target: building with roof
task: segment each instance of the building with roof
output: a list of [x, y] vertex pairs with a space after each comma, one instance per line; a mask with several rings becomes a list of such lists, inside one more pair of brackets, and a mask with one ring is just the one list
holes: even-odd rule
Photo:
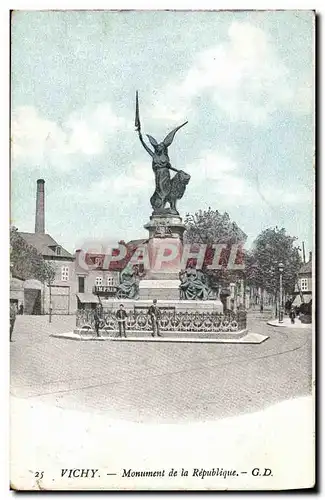
[[45, 193], [44, 189], [45, 181], [40, 178], [37, 183], [35, 226], [35, 233], [17, 232], [27, 243], [35, 248], [43, 257], [45, 261], [50, 261], [56, 272], [54, 281], [50, 284], [44, 284], [36, 280], [26, 280], [23, 285], [24, 291], [24, 296], [23, 305], [25, 314], [48, 314], [51, 308], [53, 314], [71, 314], [75, 313], [77, 307], [76, 294], [76, 281], [74, 265], [74, 256], [65, 249], [51, 236], [45, 232]]
[[77, 305], [78, 309], [94, 308], [103, 299], [114, 297], [116, 293], [119, 282], [119, 270], [105, 269], [104, 263], [105, 255], [92, 253], [84, 255], [84, 253], [81, 249], [77, 249], [75, 255], [75, 262]]
[[81, 249], [77, 250], [75, 256], [75, 268], [77, 287], [77, 309], [92, 308], [98, 303], [105, 305], [105, 300], [115, 297], [120, 280], [121, 273], [126, 266], [131, 256], [138, 247], [147, 242], [146, 238], [139, 240], [133, 240], [127, 243], [120, 241], [119, 243], [126, 246], [127, 251], [125, 258], [110, 262], [109, 266], [105, 265], [105, 254], [93, 253], [86, 253], [85, 256]]
[[24, 308], [24, 286], [25, 280], [20, 277], [16, 276], [14, 276], [11, 272], [10, 274], [10, 303], [15, 305], [17, 309], [17, 312], [21, 304]]
[[108, 270], [104, 265], [105, 254], [86, 254], [86, 259], [79, 258], [83, 254], [83, 250], [77, 250], [74, 255], [69, 252], [50, 235], [45, 232], [45, 183], [44, 179], [37, 179], [35, 222], [35, 233], [18, 231], [19, 235], [24, 239], [27, 244], [35, 248], [42, 256], [44, 260], [50, 262], [55, 269], [55, 279], [50, 285], [34, 279], [25, 280], [11, 276], [10, 291], [11, 302], [15, 303], [18, 308], [22, 303], [25, 314], [49, 314], [51, 308], [53, 314], [74, 314], [79, 308], [93, 308], [96, 304], [109, 298], [115, 297], [120, 280], [120, 274], [127, 264], [130, 257], [138, 246], [146, 242], [147, 240], [133, 240], [128, 243], [122, 242], [127, 248], [127, 254], [125, 258], [111, 263]]
[[309, 262], [303, 263], [299, 271], [298, 276], [298, 282], [296, 286], [294, 296], [295, 294], [293, 305], [298, 306], [303, 302], [308, 304], [312, 298], [313, 283], [312, 276], [312, 252], [310, 252], [309, 257]]

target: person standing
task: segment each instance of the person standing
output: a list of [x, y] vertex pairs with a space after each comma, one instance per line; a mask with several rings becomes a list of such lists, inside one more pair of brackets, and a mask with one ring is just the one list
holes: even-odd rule
[[288, 299], [285, 303], [285, 313], [289, 315], [290, 318], [290, 313], [292, 306], [292, 300]]
[[12, 303], [10, 305], [10, 342], [13, 342], [12, 337], [13, 332], [16, 318], [17, 313], [17, 309], [16, 304]]
[[126, 337], [127, 339], [126, 332], [126, 324], [127, 314], [122, 303], [116, 313], [116, 317], [118, 322], [119, 330], [119, 337], [122, 337], [122, 333], [125, 339]]
[[289, 315], [292, 324], [295, 324], [295, 318], [296, 316], [294, 308], [291, 308]]
[[152, 335], [154, 338], [157, 334], [157, 336], [162, 337], [162, 335], [160, 332], [160, 322], [161, 314], [160, 310], [157, 305], [157, 299], [153, 299], [153, 304], [149, 307], [148, 312], [149, 315], [151, 319], [152, 327]]
[[94, 312], [94, 320], [96, 335], [98, 337], [100, 337], [99, 331], [101, 320], [101, 308], [99, 304], [98, 304]]

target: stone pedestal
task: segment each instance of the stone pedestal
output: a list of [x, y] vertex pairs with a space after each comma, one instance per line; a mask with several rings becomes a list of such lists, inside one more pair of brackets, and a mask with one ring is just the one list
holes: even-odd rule
[[139, 300], [151, 300], [155, 299], [160, 300], [174, 300], [179, 301], [180, 297], [179, 285], [180, 283], [179, 279], [155, 279], [150, 280], [146, 279], [141, 280], [139, 286]]
[[182, 218], [178, 215], [159, 214], [161, 215], [152, 215], [149, 222], [143, 227], [149, 231], [149, 238], [158, 238], [162, 239], [166, 237], [169, 237], [183, 241], [183, 235], [185, 231], [186, 227], [182, 222]]
[[[183, 313], [187, 312], [192, 313], [217, 313], [222, 314], [223, 310], [223, 306], [219, 300], [196, 301], [168, 299], [158, 299], [158, 304], [157, 304], [161, 311], [168, 310], [176, 310], [174, 311]], [[152, 304], [152, 297], [148, 299], [124, 299], [122, 301], [115, 299], [110, 299], [102, 300], [102, 303], [104, 311], [111, 311], [115, 313], [119, 308], [119, 307], [122, 302], [127, 313], [142, 310], [146, 312]]]
[[183, 248], [183, 235], [186, 228], [180, 216], [174, 215], [160, 214], [162, 215], [152, 215], [149, 222], [144, 227], [149, 231], [148, 252], [150, 263], [150, 269], [146, 271], [145, 278], [140, 281], [139, 294], [139, 300], [149, 300], [157, 299], [170, 300], [179, 300], [180, 295], [179, 292], [179, 274], [182, 267], [181, 263]]

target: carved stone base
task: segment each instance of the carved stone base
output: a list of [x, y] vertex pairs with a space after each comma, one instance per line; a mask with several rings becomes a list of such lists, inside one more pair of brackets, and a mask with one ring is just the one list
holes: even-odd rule
[[152, 280], [158, 280], [162, 282], [165, 280], [177, 280], [180, 285], [179, 276], [182, 265], [182, 260], [183, 246], [180, 239], [171, 237], [159, 238], [154, 237], [148, 240], [147, 248], [150, 264], [150, 268], [146, 270], [145, 278], [141, 281]]
[[182, 222], [182, 218], [178, 215], [157, 214], [150, 217], [150, 221], [143, 227], [149, 231], [149, 238], [162, 238], [169, 237], [178, 239], [183, 242], [183, 235], [185, 231], [186, 227]]
[[[150, 216], [150, 222], [143, 227], [149, 231], [148, 252], [150, 263], [150, 269], [146, 269], [146, 275], [143, 281], [150, 280], [177, 280], [179, 286], [179, 273], [181, 270], [181, 262], [183, 250], [183, 235], [186, 228], [182, 221], [181, 217], [177, 215], [170, 215], [160, 214]], [[172, 298], [179, 298], [179, 296], [172, 291]]]
[[[215, 313], [223, 313], [223, 306], [220, 300], [209, 300], [205, 301], [197, 300], [176, 300], [171, 298], [165, 299], [157, 298], [157, 304], [160, 309], [174, 310], [177, 312], [186, 312]], [[137, 299], [139, 300], [127, 299], [120, 300], [114, 299], [102, 299], [102, 303], [104, 311], [117, 311], [121, 303], [123, 303], [124, 307], [127, 312], [137, 310], [147, 310], [152, 304], [152, 298], [150, 299]]]
[[180, 296], [179, 287], [180, 281], [177, 279], [157, 279], [157, 276], [156, 279], [148, 280], [141, 280], [139, 284], [139, 300], [151, 300], [155, 299], [160, 300], [173, 300], [178, 301]]

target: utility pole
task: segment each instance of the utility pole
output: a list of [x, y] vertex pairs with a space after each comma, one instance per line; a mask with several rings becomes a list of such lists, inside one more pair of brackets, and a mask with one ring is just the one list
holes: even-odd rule
[[52, 303], [51, 286], [51, 282], [48, 283], [49, 289], [49, 323], [53, 322], [52, 321]]
[[283, 323], [282, 300], [283, 302], [283, 285], [282, 276], [284, 269], [284, 267], [282, 263], [281, 264], [280, 262], [278, 267], [280, 276], [279, 293], [280, 297], [279, 298], [279, 323]]

